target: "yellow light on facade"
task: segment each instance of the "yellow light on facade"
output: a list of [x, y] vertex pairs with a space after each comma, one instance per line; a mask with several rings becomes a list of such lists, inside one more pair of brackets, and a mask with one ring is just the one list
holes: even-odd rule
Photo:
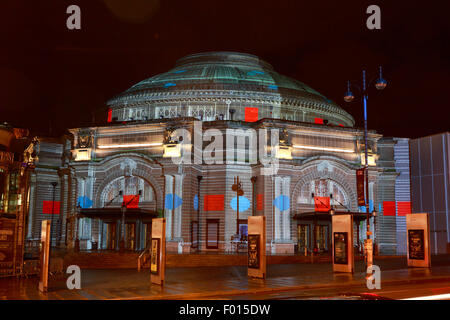
[[279, 159], [285, 159], [290, 160], [292, 159], [291, 148], [292, 147], [286, 146], [278, 146], [276, 150], [276, 157]]
[[74, 160], [77, 161], [87, 161], [91, 160], [91, 149], [77, 149], [73, 151], [74, 155]]
[[162, 146], [161, 145], [163, 144], [159, 142], [157, 143], [141, 143], [127, 144], [123, 144], [105, 145], [99, 145], [98, 148], [101, 149], [105, 149], [122, 148], [141, 147]]
[[[372, 155], [368, 155], [368, 165], [371, 166], [376, 166], [376, 160], [374, 156]], [[364, 165], [365, 165], [365, 155], [363, 154], [361, 154], [361, 164]]]
[[328, 147], [307, 146], [303, 145], [294, 145], [294, 148], [310, 150], [326, 151], [337, 152], [352, 153], [355, 151], [352, 149], [332, 148]]
[[172, 158], [180, 157], [181, 155], [180, 145], [178, 144], [168, 144], [164, 145], [164, 152], [163, 157], [167, 158], [168, 157], [174, 157]]

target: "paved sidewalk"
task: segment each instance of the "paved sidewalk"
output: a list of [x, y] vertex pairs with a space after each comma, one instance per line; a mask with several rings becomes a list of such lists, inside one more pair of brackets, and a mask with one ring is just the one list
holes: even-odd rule
[[[267, 279], [248, 279], [247, 270], [245, 266], [223, 267], [170, 268], [166, 269], [166, 282], [163, 288], [150, 284], [150, 276], [148, 268], [140, 272], [131, 269], [81, 270], [82, 281], [80, 290], [67, 290], [65, 283], [65, 276], [51, 282], [48, 294], [40, 294], [37, 289], [38, 278], [21, 279], [11, 278], [0, 279], [0, 299], [67, 300], [140, 299], [204, 299], [239, 295], [314, 288], [332, 288], [341, 287], [345, 289], [365, 285], [364, 263], [357, 261], [354, 274], [333, 273], [331, 264], [326, 263], [316, 264], [300, 264], [268, 265]], [[433, 266], [431, 270], [407, 268], [405, 258], [376, 259], [374, 263], [380, 267], [382, 284], [393, 283], [399, 284], [426, 281], [450, 281], [450, 256], [441, 256], [433, 258]]]

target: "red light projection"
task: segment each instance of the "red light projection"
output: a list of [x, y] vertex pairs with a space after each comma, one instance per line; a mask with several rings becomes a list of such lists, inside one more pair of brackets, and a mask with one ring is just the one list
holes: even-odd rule
[[108, 109], [108, 116], [107, 121], [110, 122], [112, 121], [112, 109]]
[[43, 201], [43, 214], [60, 214], [60, 201]]
[[330, 197], [314, 197], [314, 201], [315, 209], [316, 212], [327, 212], [331, 209], [330, 204]]
[[264, 194], [257, 194], [257, 210], [263, 210], [264, 208]]
[[398, 202], [397, 203], [397, 208], [398, 216], [404, 216], [408, 214], [411, 214], [411, 202], [409, 201], [400, 201]]
[[383, 204], [383, 215], [386, 216], [395, 216], [396, 214], [396, 210], [395, 201], [384, 201]]
[[205, 195], [204, 198], [204, 211], [224, 211], [224, 195]]
[[320, 118], [315, 118], [314, 120], [316, 124], [324, 124], [324, 119]]
[[245, 110], [245, 121], [248, 122], [254, 122], [258, 121], [258, 108], [254, 107], [246, 107]]
[[123, 202], [126, 206], [128, 208], [138, 208], [139, 202], [139, 195], [124, 195], [123, 198]]

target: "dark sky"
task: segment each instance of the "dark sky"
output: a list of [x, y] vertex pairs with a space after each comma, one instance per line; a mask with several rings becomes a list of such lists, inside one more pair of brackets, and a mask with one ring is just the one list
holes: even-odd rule
[[[358, 126], [362, 126], [362, 104], [359, 99], [348, 105], [343, 100], [347, 78], [361, 83], [362, 69], [366, 68], [369, 78], [377, 76], [377, 67], [382, 64], [388, 87], [383, 91], [369, 91], [369, 127], [387, 136], [416, 137], [448, 131], [450, 127], [449, 97], [450, 71], [450, 6], [448, 1], [281, 1], [241, 1], [101, 0], [51, 0], [39, 1], [1, 0], [0, 5], [0, 120], [7, 121], [16, 126], [32, 128], [37, 133], [48, 134], [50, 122], [53, 135], [62, 133], [65, 129], [89, 124], [94, 110], [97, 121], [106, 121], [105, 101], [139, 81], [170, 69], [177, 59], [192, 53], [223, 50], [244, 52], [257, 55], [272, 64], [278, 72], [302, 81], [336, 102], [354, 116]], [[366, 7], [375, 3], [381, 7], [381, 30], [367, 30], [366, 25]], [[67, 30], [66, 25], [66, 8], [73, 3], [81, 7], [81, 30]]]

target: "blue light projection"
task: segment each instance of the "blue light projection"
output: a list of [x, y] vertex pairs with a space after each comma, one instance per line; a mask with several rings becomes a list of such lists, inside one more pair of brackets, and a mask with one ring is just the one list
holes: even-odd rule
[[170, 210], [175, 209], [182, 205], [183, 201], [179, 196], [172, 194], [167, 194], [165, 197], [165, 209], [166, 209]]
[[93, 203], [93, 202], [89, 197], [85, 196], [79, 196], [77, 200], [77, 206], [79, 206], [84, 209], [92, 207]]
[[199, 201], [197, 193], [194, 197], [193, 203], [194, 209], [194, 210], [198, 210]]
[[176, 84], [175, 83], [167, 82], [169, 83], [165, 83], [164, 86], [164, 87], [168, 88], [169, 87], [176, 86]]
[[[369, 200], [369, 212], [373, 212], [374, 208], [373, 200]], [[364, 206], [360, 206], [359, 208], [360, 212], [365, 213], [366, 213], [366, 207]]]
[[284, 211], [289, 209], [290, 207], [290, 200], [288, 196], [284, 195], [281, 195], [274, 199], [273, 204], [275, 207], [281, 211]]
[[[239, 196], [239, 212], [243, 212], [249, 209], [251, 204], [250, 202], [247, 198], [243, 196]], [[230, 202], [230, 204], [231, 208], [235, 211], [237, 211], [237, 197], [234, 197]]]
[[178, 74], [186, 72], [186, 70], [178, 70], [173, 72], [174, 74]]
[[263, 71], [253, 70], [248, 72], [247, 71], [247, 75], [251, 76], [258, 75], [263, 75], [264, 73]]
[[268, 88], [273, 90], [277, 90], [278, 88], [278, 86], [276, 85], [268, 85]]

